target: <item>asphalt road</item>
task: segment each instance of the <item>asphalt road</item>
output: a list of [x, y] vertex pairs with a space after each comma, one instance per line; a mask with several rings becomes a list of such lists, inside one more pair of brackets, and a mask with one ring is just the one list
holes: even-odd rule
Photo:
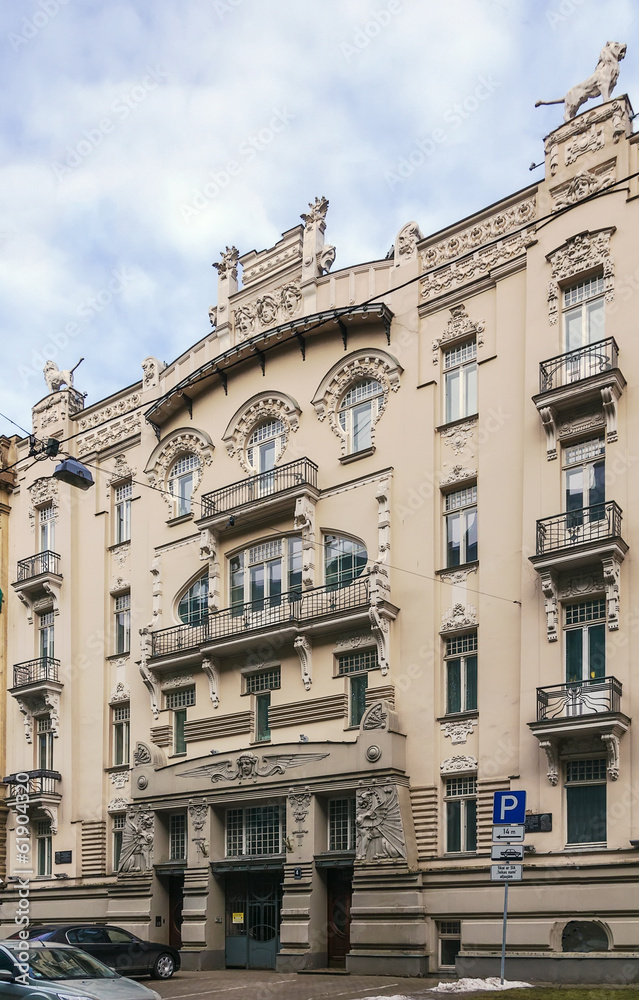
[[149, 987], [156, 990], [166, 1000], [208, 1000], [219, 995], [224, 1000], [324, 1000], [371, 1000], [375, 998], [407, 997], [434, 1000], [439, 995], [430, 993], [428, 988], [437, 985], [440, 979], [340, 975], [296, 974], [251, 970], [221, 970], [205, 972], [181, 972], [168, 981], [144, 981]]

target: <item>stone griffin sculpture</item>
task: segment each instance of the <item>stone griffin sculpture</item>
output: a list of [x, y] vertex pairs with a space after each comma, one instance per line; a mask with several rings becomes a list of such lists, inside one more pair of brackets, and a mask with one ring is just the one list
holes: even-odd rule
[[604, 103], [610, 100], [611, 95], [619, 76], [620, 68], [619, 63], [626, 55], [626, 44], [608, 41], [601, 52], [598, 64], [593, 74], [583, 82], [571, 88], [564, 98], [550, 101], [537, 101], [535, 107], [546, 105], [565, 103], [564, 121], [568, 122], [576, 116], [578, 110], [588, 99], [601, 96]]
[[356, 856], [358, 860], [367, 861], [379, 859], [406, 859], [406, 849], [399, 804], [397, 789], [394, 785], [380, 786], [372, 785], [359, 788], [356, 799]]
[[50, 393], [61, 390], [62, 386], [65, 385], [72, 390], [73, 386], [73, 373], [85, 358], [81, 358], [75, 366], [70, 370], [60, 370], [55, 362], [51, 360], [47, 360], [43, 369], [45, 381]]

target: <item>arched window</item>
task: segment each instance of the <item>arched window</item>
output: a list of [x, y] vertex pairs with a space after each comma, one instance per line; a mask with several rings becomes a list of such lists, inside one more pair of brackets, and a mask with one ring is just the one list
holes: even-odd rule
[[372, 447], [372, 428], [378, 413], [379, 405], [384, 393], [383, 387], [377, 380], [368, 378], [359, 380], [350, 386], [340, 402], [338, 415], [341, 428], [345, 432], [347, 441], [347, 453], [354, 454]]
[[208, 614], [208, 576], [203, 576], [196, 581], [192, 585], [182, 596], [178, 604], [178, 615], [182, 622], [193, 625], [198, 624], [206, 618]]
[[174, 506], [174, 517], [179, 517], [191, 513], [191, 496], [199, 474], [200, 464], [199, 458], [196, 454], [188, 452], [178, 457], [171, 467], [168, 478], [168, 489], [173, 498]]
[[325, 583], [328, 588], [335, 589], [346, 587], [362, 574], [367, 564], [367, 552], [365, 546], [350, 538], [333, 534], [325, 536]]
[[605, 930], [599, 923], [592, 921], [570, 921], [564, 928], [562, 934], [562, 952], [604, 952], [609, 950], [609, 942]]
[[249, 466], [258, 474], [267, 473], [272, 470], [282, 453], [286, 435], [286, 427], [280, 419], [270, 419], [257, 425], [249, 436], [247, 443], [247, 458]]

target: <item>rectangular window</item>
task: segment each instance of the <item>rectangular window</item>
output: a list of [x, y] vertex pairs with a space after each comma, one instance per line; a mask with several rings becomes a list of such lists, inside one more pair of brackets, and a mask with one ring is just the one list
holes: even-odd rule
[[476, 341], [474, 339], [443, 351], [444, 390], [445, 400], [445, 422], [448, 423], [477, 413], [477, 365], [476, 361], [477, 351]]
[[355, 846], [355, 797], [329, 800], [329, 810], [328, 851], [346, 851], [353, 850]]
[[563, 453], [565, 486], [565, 510], [567, 514], [567, 529], [575, 529], [582, 525], [605, 520], [606, 515], [605, 504], [605, 442], [602, 436], [565, 448]]
[[55, 509], [52, 503], [38, 509], [38, 552], [55, 551]]
[[477, 513], [477, 487], [474, 485], [445, 495], [444, 502], [446, 529], [446, 568], [454, 567], [477, 560], [478, 556]]
[[278, 666], [267, 670], [245, 675], [245, 694], [251, 694], [272, 690], [279, 689], [281, 685], [281, 668]]
[[115, 516], [115, 544], [130, 540], [131, 536], [131, 500], [133, 489], [131, 480], [116, 487], [114, 494]]
[[256, 695], [255, 702], [255, 737], [256, 741], [269, 741], [271, 737], [271, 732], [269, 722], [269, 713], [271, 698], [270, 691]]
[[281, 854], [283, 849], [285, 834], [285, 807], [277, 805], [257, 806], [226, 810], [226, 842], [227, 856], [264, 855]]
[[346, 675], [362, 671], [379, 669], [377, 647], [370, 649], [337, 656], [338, 672], [339, 676]]
[[337, 656], [337, 668], [338, 676], [349, 676], [349, 723], [351, 727], [359, 726], [367, 707], [366, 700], [366, 694], [368, 687], [368, 671], [379, 668], [377, 649], [375, 648]]
[[39, 616], [39, 656], [42, 658], [54, 658], [54, 612], [48, 612]]
[[455, 969], [455, 960], [461, 948], [461, 922], [457, 920], [446, 920], [438, 922], [439, 942], [439, 967], [443, 969]]
[[[602, 274], [579, 282], [563, 289], [563, 310], [565, 351], [575, 350], [603, 339], [605, 335], [604, 292], [604, 279]], [[581, 372], [578, 377], [585, 377], [592, 372]]]
[[195, 705], [195, 687], [190, 687], [168, 692], [165, 695], [165, 708], [172, 710], [173, 748], [173, 754], [186, 754], [185, 726], [187, 719], [187, 708]]
[[260, 614], [272, 608], [280, 608], [284, 593], [300, 593], [302, 581], [302, 541], [300, 536], [291, 536], [255, 545], [231, 557], [229, 563], [230, 605], [236, 615], [256, 613]]
[[471, 852], [475, 851], [477, 846], [477, 839], [476, 776], [467, 776], [466, 777], [450, 778], [446, 780], [445, 800], [446, 810], [446, 851], [450, 853]]
[[131, 619], [131, 610], [130, 591], [115, 597], [115, 653], [126, 653], [130, 651]]
[[183, 812], [178, 814], [171, 814], [169, 820], [169, 857], [171, 861], [181, 861], [186, 860], [186, 829], [187, 827], [186, 816]]
[[52, 721], [49, 715], [37, 717], [36, 733], [37, 731], [37, 768], [45, 770], [53, 770], [53, 751], [54, 739]]
[[566, 682], [571, 683], [600, 680], [606, 676], [606, 646], [605, 633], [606, 603], [604, 598], [566, 605], [564, 610], [565, 622], [565, 644]]
[[606, 842], [606, 758], [567, 761], [566, 769], [567, 844], [602, 844]]
[[36, 822], [37, 858], [37, 874], [40, 876], [50, 876], [52, 872], [52, 845], [51, 824], [50, 820], [45, 820]]
[[366, 693], [368, 685], [368, 674], [364, 672], [351, 676], [349, 681], [350, 689], [350, 704], [349, 723], [351, 727], [359, 726], [366, 710]]
[[130, 755], [130, 707], [127, 703], [126, 705], [119, 705], [112, 708], [113, 748], [113, 763], [115, 766], [129, 764]]
[[123, 813], [113, 815], [112, 831], [113, 839], [113, 870], [117, 871], [119, 867], [122, 845], [123, 832], [127, 816]]
[[473, 632], [464, 635], [451, 637], [446, 640], [445, 668], [446, 674], [446, 714], [450, 714], [477, 709], [477, 633]]

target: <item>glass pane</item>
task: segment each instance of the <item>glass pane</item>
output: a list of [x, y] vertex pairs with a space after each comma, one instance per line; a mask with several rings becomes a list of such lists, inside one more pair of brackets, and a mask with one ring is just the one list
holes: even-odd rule
[[282, 582], [282, 561], [279, 559], [271, 561], [267, 564], [268, 576], [268, 580], [269, 606], [279, 606], [281, 602]]
[[461, 949], [461, 941], [459, 938], [455, 939], [446, 938], [441, 940], [441, 966], [454, 968], [455, 964], [455, 960]]
[[473, 364], [464, 367], [463, 372], [465, 379], [465, 405], [464, 416], [471, 415], [477, 413], [477, 366]]
[[293, 591], [300, 592], [302, 587], [302, 540], [299, 538], [289, 538], [288, 545], [289, 567], [288, 590]]
[[445, 377], [445, 394], [446, 404], [445, 421], [448, 422], [458, 419], [461, 415], [460, 398], [460, 371], [459, 370], [449, 373]]
[[[583, 467], [566, 470], [566, 511], [571, 512], [579, 510], [584, 507], [583, 482]], [[568, 521], [569, 527], [582, 523], [582, 517], [573, 515]]]
[[477, 514], [476, 510], [466, 511], [465, 517], [466, 523], [465, 550], [465, 561], [472, 561], [477, 559], [478, 546], [477, 527]]
[[271, 440], [260, 445], [259, 450], [258, 472], [261, 473], [270, 471], [274, 468], [276, 456], [276, 445], [275, 440]]
[[447, 556], [446, 563], [447, 567], [451, 567], [460, 565], [460, 515], [456, 514], [447, 516]]
[[265, 587], [264, 564], [250, 567], [249, 573], [250, 581], [250, 599], [252, 606], [252, 610], [262, 610], [264, 605], [263, 601], [265, 593]]
[[466, 689], [465, 710], [477, 710], [477, 656], [468, 656], [466, 659]]
[[590, 679], [599, 679], [605, 677], [605, 626], [601, 624], [590, 626], [588, 630], [589, 676]]
[[476, 803], [476, 799], [467, 799], [465, 802], [466, 826], [465, 833], [465, 850], [472, 851], [476, 850], [477, 842], [477, 830]]
[[447, 661], [447, 704], [446, 709], [447, 713], [461, 712], [461, 661], [457, 659]]
[[446, 802], [446, 848], [447, 852], [457, 852], [461, 851], [461, 801]]
[[261, 741], [269, 740], [271, 735], [268, 720], [268, 713], [270, 705], [270, 693], [265, 693], [256, 697], [256, 740]]
[[243, 555], [232, 557], [230, 561], [230, 592], [231, 606], [236, 608], [236, 613], [240, 613], [242, 607], [238, 608], [244, 601], [244, 580]]
[[585, 843], [595, 843], [606, 842], [606, 784], [589, 786], [570, 786], [566, 789], [567, 801], [567, 840], [568, 844]]
[[366, 710], [366, 693], [368, 681], [368, 675], [365, 673], [360, 676], [352, 676], [350, 682], [351, 707], [350, 716], [350, 726], [358, 726]]
[[173, 712], [174, 753], [186, 753], [185, 733], [186, 709], [181, 709]]
[[357, 452], [371, 447], [371, 438], [372, 412], [370, 403], [365, 403], [353, 408], [352, 413], [353, 439], [353, 452]]
[[567, 351], [579, 348], [583, 346], [582, 331], [582, 305], [565, 313], [565, 332], [566, 342], [565, 347]]
[[583, 678], [583, 629], [574, 629], [565, 632], [566, 652], [566, 680], [568, 683], [575, 682], [580, 682]]
[[605, 337], [605, 322], [604, 299], [599, 299], [586, 305], [587, 314], [588, 334], [588, 342], [593, 343], [602, 339]]
[[590, 506], [589, 517], [589, 521], [597, 521], [605, 519], [605, 461], [601, 460], [588, 466], [589, 482], [589, 490], [588, 501]]

